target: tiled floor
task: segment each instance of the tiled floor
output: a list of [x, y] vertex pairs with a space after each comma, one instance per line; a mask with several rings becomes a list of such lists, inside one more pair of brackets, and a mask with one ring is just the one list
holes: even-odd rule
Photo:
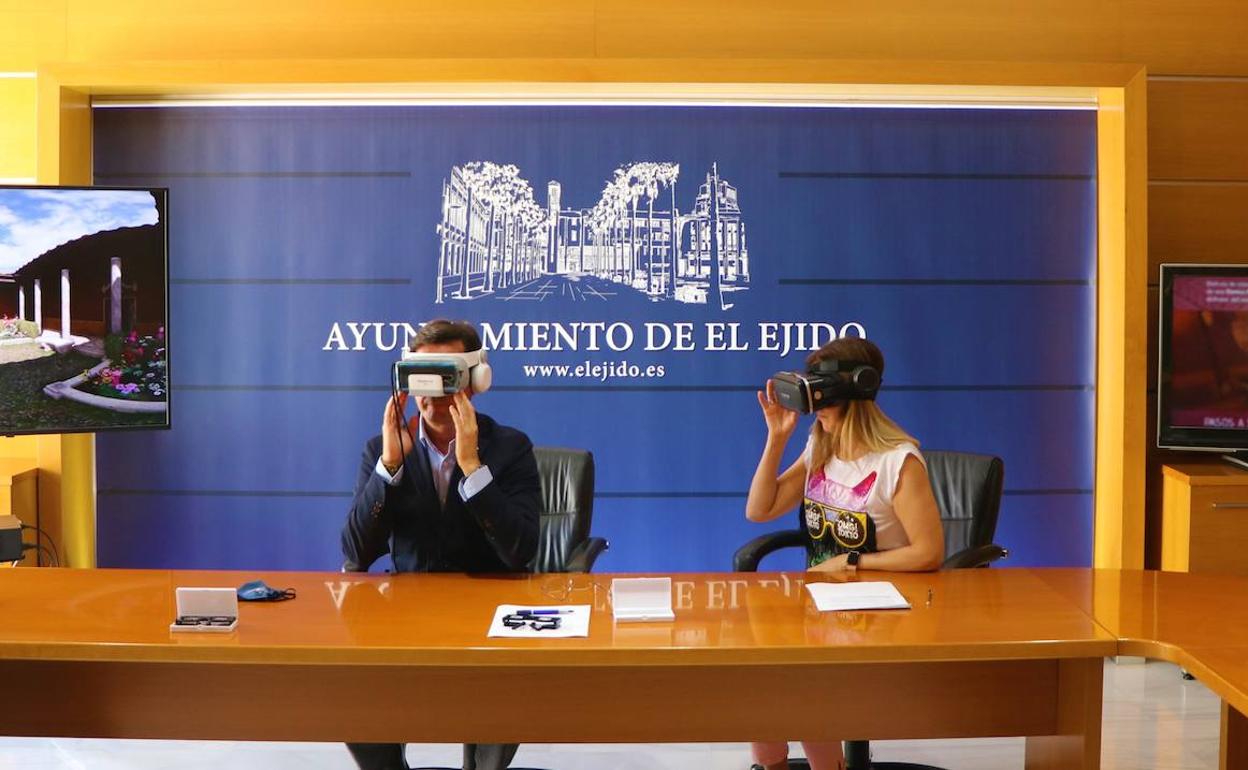
[[[1197, 682], [1183, 680], [1175, 666], [1159, 663], [1137, 664], [1107, 663], [1104, 695], [1103, 770], [1213, 770], [1217, 769], [1219, 699]], [[0, 770], [350, 770], [353, 766], [344, 748], [335, 744], [301, 744], [0, 738]], [[568, 745], [523, 745], [514, 765], [571, 770], [743, 770], [749, 766], [747, 747], [741, 744]], [[1022, 739], [971, 740], [875, 742], [876, 759], [901, 759], [938, 765], [953, 770], [1006, 770], [1023, 767]], [[460, 757], [460, 747], [452, 745], [422, 745], [409, 747], [410, 764], [455, 766]]]

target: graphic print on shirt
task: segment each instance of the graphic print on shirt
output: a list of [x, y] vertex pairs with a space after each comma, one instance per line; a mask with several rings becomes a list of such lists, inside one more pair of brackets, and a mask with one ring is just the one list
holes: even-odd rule
[[813, 566], [833, 556], [854, 550], [865, 553], [877, 551], [875, 523], [867, 511], [867, 502], [877, 480], [877, 473], [873, 471], [859, 483], [851, 487], [827, 478], [820, 468], [808, 478], [803, 507], [807, 533], [811, 540], [812, 548], [808, 566]]

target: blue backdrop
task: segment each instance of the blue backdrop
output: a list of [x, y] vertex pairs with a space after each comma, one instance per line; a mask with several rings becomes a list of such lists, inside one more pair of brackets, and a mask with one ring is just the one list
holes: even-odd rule
[[[714, 107], [409, 107], [100, 108], [95, 111], [95, 181], [105, 185], [169, 186], [172, 431], [102, 434], [97, 442], [99, 563], [106, 566], [333, 569], [341, 563], [338, 542], [363, 442], [379, 430], [395, 326], [448, 314], [491, 326], [496, 389], [480, 397], [477, 408], [528, 432], [535, 443], [590, 448], [598, 461], [595, 531], [612, 542], [599, 570], [726, 570], [736, 546], [769, 528], [794, 526], [790, 517], [764, 527], [743, 520], [744, 497], [765, 433], [753, 393], [773, 371], [800, 367], [804, 353], [768, 349], [770, 323], [821, 321], [837, 332], [862, 327], [888, 358], [881, 406], [928, 447], [994, 453], [1006, 460], [1006, 489], [998, 535], [1015, 565], [1087, 565], [1091, 562], [1095, 332], [1095, 112], [1085, 111]], [[604, 187], [618, 169], [640, 161], [679, 164], [678, 177], [654, 182], [654, 216], [642, 169], [633, 170], [638, 213], [602, 227]], [[523, 350], [522, 322], [582, 333], [573, 349]], [[688, 351], [647, 346], [647, 324], [689, 329]], [[712, 221], [744, 238], [745, 253], [734, 252], [722, 233], [717, 258], [697, 243]], [[510, 163], [507, 189], [529, 203], [487, 197], [482, 180]], [[588, 325], [616, 325], [616, 348], [587, 349]], [[611, 364], [619, 376], [576, 377], [576, 364]], [[736, 325], [736, 350], [714, 343]], [[465, 283], [456, 246], [473, 255]], [[663, 260], [676, 231], [678, 266]], [[708, 276], [719, 258], [722, 291]], [[797, 567], [797, 555], [764, 566]], [[524, 367], [569, 365], [568, 373]], [[486, 221], [508, 205], [515, 216]]]

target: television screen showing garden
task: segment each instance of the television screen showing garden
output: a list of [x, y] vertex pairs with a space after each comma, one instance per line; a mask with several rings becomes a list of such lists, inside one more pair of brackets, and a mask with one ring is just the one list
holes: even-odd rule
[[158, 190], [0, 186], [0, 434], [88, 431], [114, 427], [168, 427], [166, 221], [166, 191]]

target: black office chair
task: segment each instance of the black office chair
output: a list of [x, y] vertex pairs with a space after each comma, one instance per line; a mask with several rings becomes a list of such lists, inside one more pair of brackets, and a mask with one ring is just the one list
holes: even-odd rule
[[534, 448], [542, 484], [543, 508], [541, 515], [538, 551], [532, 570], [538, 573], [566, 572], [577, 573], [589, 572], [597, 558], [609, 547], [604, 538], [590, 536], [592, 520], [595, 475], [593, 455], [585, 450], [538, 446]]
[[[1007, 556], [1008, 550], [992, 542], [997, 524], [1003, 487], [1004, 471], [1003, 460], [994, 456], [935, 450], [923, 452], [933, 490], [941, 515], [947, 556], [941, 569], [984, 567]], [[810, 548], [810, 541], [804, 530], [804, 519], [800, 505], [797, 512], [799, 529], [765, 534], [746, 543], [734, 554], [734, 568], [738, 571], [757, 571], [760, 562], [766, 555], [787, 547]], [[845, 741], [846, 770], [941, 770], [927, 765], [889, 762], [871, 763], [869, 741]], [[791, 770], [809, 770], [805, 760], [790, 759]]]

